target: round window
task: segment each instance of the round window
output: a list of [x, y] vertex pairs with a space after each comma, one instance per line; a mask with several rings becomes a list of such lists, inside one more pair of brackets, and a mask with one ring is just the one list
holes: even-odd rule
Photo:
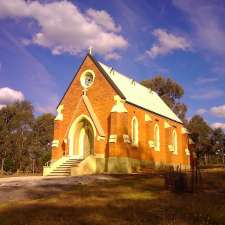
[[87, 71], [83, 73], [81, 77], [81, 84], [84, 88], [88, 88], [89, 87], [93, 84], [94, 78], [94, 73], [91, 71]]
[[93, 75], [90, 73], [86, 73], [85, 76], [85, 85], [89, 87], [92, 83], [93, 81]]

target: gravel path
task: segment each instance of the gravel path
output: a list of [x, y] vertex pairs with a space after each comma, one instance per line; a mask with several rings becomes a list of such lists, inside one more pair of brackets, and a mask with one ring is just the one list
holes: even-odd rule
[[0, 178], [0, 203], [4, 203], [6, 202], [13, 201], [28, 200], [37, 199], [49, 196], [54, 195], [63, 191], [67, 191], [72, 190], [78, 185], [85, 185], [100, 181], [106, 182], [115, 178], [111, 177], [107, 175], [86, 175], [88, 176], [72, 177], [50, 177], [36, 176], [18, 177]]

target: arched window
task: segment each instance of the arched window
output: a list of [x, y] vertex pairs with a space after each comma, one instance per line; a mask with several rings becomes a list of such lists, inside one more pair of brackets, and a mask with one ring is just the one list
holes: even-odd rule
[[173, 153], [176, 154], [177, 154], [177, 152], [178, 146], [176, 145], [178, 145], [177, 140], [177, 134], [176, 130], [173, 130], [172, 137], [172, 143]]
[[133, 117], [132, 120], [131, 124], [132, 126], [132, 145], [133, 145], [137, 146], [138, 144], [138, 121], [136, 117]]
[[156, 151], [160, 151], [160, 133], [158, 124], [156, 124], [154, 130], [154, 148]]

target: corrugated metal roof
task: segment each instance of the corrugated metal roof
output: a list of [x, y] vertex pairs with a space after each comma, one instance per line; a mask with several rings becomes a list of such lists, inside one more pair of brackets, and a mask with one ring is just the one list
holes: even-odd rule
[[113, 68], [106, 65], [100, 62], [98, 62], [103, 69], [122, 93], [125, 97], [127, 102], [138, 106], [147, 110], [151, 111], [168, 118], [177, 122], [182, 123], [182, 122], [176, 115], [167, 105], [158, 95], [157, 93], [145, 87], [139, 83], [128, 77], [114, 70]]

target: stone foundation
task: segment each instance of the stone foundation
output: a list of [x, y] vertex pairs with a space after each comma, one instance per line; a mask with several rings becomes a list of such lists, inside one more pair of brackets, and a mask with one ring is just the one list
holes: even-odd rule
[[[114, 157], [102, 158], [98, 158], [94, 156], [89, 156], [79, 164], [79, 166], [71, 168], [71, 176], [76, 176], [88, 174], [107, 173], [127, 173], [138, 172], [143, 168], [147, 168], [158, 169], [169, 168], [167, 167], [172, 166], [175, 168], [181, 165], [170, 164], [172, 165], [165, 164], [158, 162], [149, 161], [143, 160], [139, 160], [126, 157]], [[182, 165], [181, 166], [182, 169], [190, 169], [188, 166]]]

